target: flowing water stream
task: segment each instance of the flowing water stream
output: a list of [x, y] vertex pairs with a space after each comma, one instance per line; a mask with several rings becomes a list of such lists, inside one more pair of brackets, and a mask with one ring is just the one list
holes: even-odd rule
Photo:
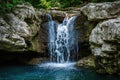
[[48, 27], [49, 27], [49, 42], [50, 58], [52, 62], [55, 62], [60, 63], [69, 62], [70, 60], [71, 54], [73, 53], [77, 53], [78, 51], [78, 43], [76, 38], [76, 34], [74, 28], [74, 22], [76, 18], [76, 16], [74, 16], [68, 19], [67, 15], [63, 21], [63, 23], [59, 24], [56, 26], [54, 25], [54, 21], [52, 19], [51, 15], [47, 15], [50, 19]]

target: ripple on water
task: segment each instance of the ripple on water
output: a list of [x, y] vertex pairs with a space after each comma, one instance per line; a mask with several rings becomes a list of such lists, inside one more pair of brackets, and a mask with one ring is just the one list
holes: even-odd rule
[[0, 80], [120, 80], [120, 78], [118, 75], [117, 77], [115, 76], [109, 75], [111, 76], [107, 75], [100, 75], [95, 72], [91, 70], [81, 68], [79, 69], [74, 66], [75, 65], [74, 61], [73, 63], [62, 63], [64, 64], [58, 63], [43, 63], [36, 66], [11, 66], [1, 67], [0, 70]]

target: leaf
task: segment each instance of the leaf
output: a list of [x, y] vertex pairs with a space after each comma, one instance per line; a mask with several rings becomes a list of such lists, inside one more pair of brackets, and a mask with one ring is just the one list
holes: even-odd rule
[[6, 7], [13, 7], [13, 4], [9, 3], [8, 4], [7, 2]]
[[16, 5], [17, 4], [17, 0], [13, 0], [13, 4]]

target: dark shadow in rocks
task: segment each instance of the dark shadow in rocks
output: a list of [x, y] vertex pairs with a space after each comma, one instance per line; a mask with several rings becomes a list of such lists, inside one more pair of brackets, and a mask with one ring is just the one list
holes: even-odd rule
[[[5, 65], [32, 65], [41, 63], [41, 62], [49, 59], [48, 54], [39, 53], [32, 51], [17, 52], [12, 52], [1, 50], [0, 51], [0, 66]], [[40, 61], [36, 63], [35, 59], [36, 57], [36, 59], [41, 58], [39, 59]], [[34, 61], [31, 62], [31, 61], [34, 57]]]

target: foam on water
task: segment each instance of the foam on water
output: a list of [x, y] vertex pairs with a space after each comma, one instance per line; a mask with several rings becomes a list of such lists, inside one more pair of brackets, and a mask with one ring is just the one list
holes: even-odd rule
[[51, 62], [47, 63], [43, 63], [37, 66], [42, 67], [46, 68], [44, 67], [51, 68], [66, 68], [71, 69], [69, 68], [74, 68], [74, 67], [76, 63], [74, 62], [72, 62], [68, 63], [70, 62], [66, 63], [56, 63]]

